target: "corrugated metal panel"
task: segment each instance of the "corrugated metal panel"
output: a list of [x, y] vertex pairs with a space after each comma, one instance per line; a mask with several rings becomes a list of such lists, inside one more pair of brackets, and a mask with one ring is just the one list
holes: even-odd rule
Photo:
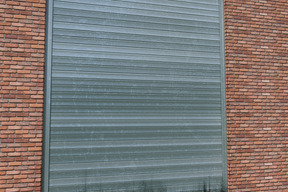
[[88, 191], [155, 191], [190, 191], [203, 189], [203, 184], [207, 183], [212, 188], [220, 188], [223, 177], [223, 151], [221, 101], [221, 43], [219, 10], [220, 6], [218, 0], [185, 0], [180, 1], [156, 0], [120, 0], [116, 1], [106, 0], [99, 1], [91, 0], [54, 0], [53, 27], [53, 35], [51, 116], [49, 191], [57, 192]]

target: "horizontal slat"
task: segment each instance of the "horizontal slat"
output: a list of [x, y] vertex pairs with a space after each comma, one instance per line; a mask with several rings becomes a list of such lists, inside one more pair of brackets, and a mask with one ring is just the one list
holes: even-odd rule
[[83, 60], [95, 58], [95, 55], [97, 55], [98, 59], [107, 59], [105, 58], [116, 59], [139, 60], [149, 62], [185, 62], [189, 61], [195, 63], [205, 63], [205, 60], [208, 64], [212, 64], [214, 63], [219, 65], [220, 62], [218, 58], [207, 58], [209, 57], [204, 58], [198, 57], [195, 55], [194, 57], [192, 56], [183, 57], [171, 56], [151, 55], [147, 54], [143, 54], [138, 56], [134, 54], [125, 53], [119, 54], [121, 53], [98, 52], [94, 51], [95, 52], [82, 51], [70, 50], [66, 50], [54, 49], [53, 57], [57, 57], [58, 56], [62, 57], [79, 58], [86, 58]]
[[191, 116], [188, 112], [188, 114], [182, 113], [184, 114], [175, 114], [168, 116], [170, 115], [164, 114], [156, 114], [158, 115], [152, 114], [146, 114], [145, 116], [136, 114], [135, 113], [125, 114], [93, 114], [87, 113], [77, 114], [73, 114], [65, 113], [67, 114], [63, 114], [60, 116], [53, 116], [52, 120], [71, 120], [72, 117], [74, 121], [75, 120], [81, 120], [85, 121], [91, 119], [97, 120], [98, 119], [114, 120], [123, 119], [137, 119], [142, 118], [140, 119], [157, 120], [161, 120], [165, 121], [166, 119], [183, 120], [188, 120], [211, 121], [215, 120], [220, 121], [221, 121], [221, 117], [219, 116], [209, 116], [195, 115]]
[[172, 50], [179, 51], [185, 51], [189, 50], [195, 52], [195, 51], [199, 52], [212, 53], [218, 53], [219, 55], [219, 47], [216, 46], [200, 45], [183, 44], [177, 43], [164, 43], [144, 41], [127, 40], [109, 39], [108, 38], [104, 39], [97, 39], [96, 41], [95, 37], [80, 37], [76, 36], [60, 35], [55, 35], [54, 38], [55, 42], [64, 43], [68, 44], [69, 43], [74, 45], [72, 46], [81, 46], [81, 44], [89, 45], [94, 46], [106, 46], [106, 47], [110, 46], [119, 47], [136, 48], [150, 48], [148, 49], [157, 51], [159, 49], [166, 51]]
[[[203, 71], [207, 72], [212, 71], [220, 71], [220, 65], [217, 60], [213, 60], [207, 59], [206, 63], [201, 63], [201, 60], [196, 58], [189, 62], [184, 62], [162, 61], [158, 61], [138, 60], [132, 60], [121, 58], [117, 59], [99, 58], [89, 58], [75, 57], [55, 56], [54, 63], [53, 67], [57, 67], [59, 65], [63, 64], [67, 65], [69, 64], [75, 68], [73, 69], [80, 69], [81, 65], [87, 66], [88, 64], [91, 68], [100, 67], [98, 68], [104, 67], [108, 68], [109, 67], [113, 68], [118, 67], [135, 67], [135, 71], [139, 66], [140, 69], [145, 68], [157, 69], [170, 70], [182, 70], [187, 69], [185, 70]], [[142, 83], [137, 81], [134, 83]], [[74, 81], [73, 79], [70, 80]], [[149, 79], [146, 80], [149, 81]]]
[[[75, 0], [54, 0], [57, 2], [69, 2], [85, 4], [94, 5], [98, 6], [101, 5], [106, 5], [114, 7], [121, 7], [125, 8], [142, 9], [155, 10], [159, 11], [163, 10], [170, 11], [178, 13], [186, 13], [186, 11], [191, 14], [191, 12], [195, 12], [195, 8], [197, 10], [204, 10], [212, 12], [219, 12], [218, 8], [219, 4], [217, 0], [213, 0], [213, 2], [197, 1], [193, 0], [187, 1], [170, 1], [148, 0], [119, 0], [112, 3], [108, 0], [103, 0], [99, 2], [92, 0], [81, 0], [83, 1]], [[204, 12], [200, 15], [204, 15], [209, 14], [209, 12]]]
[[[102, 21], [102, 25], [106, 20], [114, 23], [114, 21], [127, 22], [138, 22], [144, 25], [139, 26], [139, 24], [136, 26], [142, 27], [148, 25], [152, 25], [156, 27], [165, 26], [161, 29], [169, 28], [167, 29], [180, 28], [185, 28], [190, 27], [201, 28], [205, 31], [209, 31], [211, 33], [219, 33], [219, 26], [216, 22], [202, 21], [196, 21], [189, 19], [175, 19], [164, 17], [156, 16], [158, 17], [147, 15], [141, 15], [124, 13], [104, 12], [100, 10], [98, 11], [85, 11], [77, 9], [63, 8], [55, 8], [54, 11], [55, 19], [61, 18], [62, 17], [67, 18], [64, 16], [75, 16], [80, 17], [77, 19], [83, 19], [83, 21], [88, 20], [92, 18], [96, 21]], [[156, 26], [157, 23], [160, 26]], [[213, 31], [210, 29], [214, 29]]]
[[[55, 115], [60, 115], [64, 113], [70, 113], [76, 114], [87, 113], [104, 114], [117, 113], [128, 114], [133, 113], [145, 115], [146, 113], [153, 114], [155, 113], [155, 108], [141, 108], [141, 110], [137, 109], [127, 108], [122, 110], [116, 109], [104, 109], [92, 108], [88, 109], [82, 108], [77, 107], [77, 108], [67, 108], [53, 106], [53, 109], [50, 111]], [[216, 115], [220, 116], [222, 114], [220, 113], [218, 108], [212, 109], [210, 108], [209, 110], [205, 109], [197, 109], [193, 110], [184, 108], [173, 109], [169, 109], [165, 108], [167, 109], [157, 109], [157, 113], [167, 114], [172, 115], [170, 114], [185, 113], [189, 113], [192, 115]]]
[[147, 161], [137, 160], [132, 162], [128, 161], [109, 162], [105, 161], [104, 162], [80, 163], [75, 163], [74, 165], [68, 164], [55, 164], [51, 165], [51, 171], [55, 172], [60, 171], [58, 172], [63, 171], [71, 169], [71, 170], [75, 170], [96, 169], [106, 169], [133, 168], [137, 167], [141, 168], [146, 167], [154, 167], [158, 166], [162, 167], [173, 166], [181, 166], [186, 165], [193, 166], [204, 165], [213, 164], [217, 164], [221, 163], [222, 158], [219, 156], [212, 159], [191, 157], [190, 162], [185, 159], [173, 159], [153, 160]]
[[[154, 127], [150, 126], [139, 126], [136, 130], [132, 130], [125, 126], [121, 127], [122, 128], [112, 126], [106, 127], [96, 126], [98, 127], [91, 126], [87, 123], [80, 127], [74, 126], [69, 126], [65, 124], [63, 126], [59, 125], [54, 126], [51, 128], [52, 134], [57, 135], [71, 134], [72, 135], [80, 135], [93, 134], [97, 137], [104, 134], [111, 135], [123, 135], [125, 136], [131, 134], [139, 134], [154, 135], [160, 137], [171, 134], [177, 135], [181, 135], [188, 134], [190, 138], [196, 137], [201, 134], [214, 134], [219, 136], [219, 133], [221, 133], [221, 126], [217, 123], [212, 125], [208, 123], [209, 124], [203, 125], [193, 125], [188, 127], [194, 127], [192, 132], [191, 129], [187, 129], [188, 124], [184, 123], [180, 123], [173, 127], [174, 126], [158, 126]], [[144, 128], [146, 130], [140, 130]]]
[[138, 35], [157, 36], [161, 35], [163, 37], [176, 38], [180, 38], [184, 36], [188, 39], [212, 40], [216, 41], [219, 40], [219, 35], [209, 34], [201, 34], [185, 32], [178, 32], [159, 30], [147, 29], [143, 29], [128, 27], [109, 26], [103, 25], [75, 23], [62, 22], [58, 22], [54, 21], [54, 27], [57, 29], [82, 30], [100, 32], [121, 33], [127, 35], [128, 39], [130, 34]]
[[[94, 155], [105, 154], [112, 155], [116, 153], [122, 155], [127, 154], [131, 155], [132, 154], [139, 154], [141, 155], [147, 153], [147, 154], [156, 153], [173, 153], [184, 152], [186, 151], [187, 153], [192, 152], [199, 152], [206, 153], [204, 152], [219, 150], [220, 145], [214, 145], [216, 144], [210, 145], [206, 145], [197, 144], [193, 145], [184, 145], [178, 146], [180, 145], [170, 146], [141, 146], [117, 147], [119, 146], [113, 147], [108, 147], [110, 148], [105, 147], [101, 148], [97, 146], [87, 146], [71, 148], [71, 147], [67, 148], [65, 147], [54, 149], [52, 147], [51, 151], [58, 155], [55, 156], [60, 156], [89, 155], [87, 156]], [[178, 139], [176, 138], [170, 137], [173, 139]], [[162, 136], [158, 137], [162, 139], [162, 137]], [[113, 141], [110, 142], [113, 144]], [[163, 136], [163, 138], [165, 138], [165, 136]], [[219, 139], [219, 134], [218, 137]]]
[[[81, 14], [81, 11], [76, 10], [76, 14], [71, 14], [71, 9], [60, 9], [55, 17], [55, 21], [59, 22], [68, 23], [78, 23], [96, 25], [122, 27], [127, 28], [147, 29], [181, 32], [192, 32], [196, 33], [201, 34], [200, 28], [203, 30], [203, 34], [207, 33], [208, 34], [219, 34], [219, 30], [215, 30], [212, 24], [211, 28], [207, 27], [200, 27], [204, 26], [204, 22], [201, 26], [200, 22], [194, 22], [187, 25], [174, 24], [174, 26], [164, 23], [152, 22], [143, 22], [136, 19], [143, 19], [143, 16], [131, 15], [130, 19], [126, 19], [127, 15], [119, 14], [114, 14], [119, 16], [117, 18], [113, 18], [114, 15], [110, 13], [108, 17], [104, 18], [101, 15], [97, 16], [98, 12], [89, 12], [96, 13], [88, 16], [87, 12]], [[109, 14], [106, 12], [104, 12], [104, 15]], [[64, 10], [64, 12], [60, 12], [60, 10]], [[218, 13], [214, 14], [218, 16]], [[138, 23], [141, 22], [141, 25]], [[207, 21], [205, 24], [207, 25]]]
[[[220, 149], [218, 150], [209, 150], [205, 152], [203, 151], [189, 151], [177, 152], [179, 151], [171, 152], [166, 152], [144, 153], [138, 154], [134, 153], [128, 154], [121, 153], [101, 154], [93, 154], [87, 155], [89, 154], [84, 154], [74, 155], [76, 154], [66, 155], [66, 156], [62, 154], [58, 155], [51, 155], [50, 158], [50, 162], [53, 164], [58, 162], [61, 163], [86, 162], [93, 161], [93, 162], [110, 160], [111, 161], [134, 161], [135, 159], [148, 160], [157, 160], [161, 159], [170, 158], [171, 159], [176, 157], [174, 156], [181, 156], [182, 158], [186, 158], [188, 161], [191, 156], [198, 157], [204, 157], [211, 158], [220, 154], [221, 156], [221, 151]], [[137, 172], [133, 174], [137, 175]]]
[[[82, 177], [94, 177], [98, 175], [102, 175], [104, 176], [109, 174], [112, 175], [127, 175], [132, 172], [137, 172], [139, 175], [148, 174], [155, 171], [159, 174], [160, 173], [168, 173], [172, 170], [179, 173], [184, 172], [193, 172], [200, 171], [204, 169], [215, 170], [221, 171], [222, 170], [218, 167], [221, 167], [221, 162], [217, 163], [219, 164], [212, 162], [205, 164], [189, 165], [191, 164], [176, 165], [162, 166], [164, 165], [152, 166], [147, 166], [143, 167], [143, 166], [134, 167], [104, 168], [95, 169], [94, 167], [90, 167], [83, 169], [73, 169], [73, 167], [71, 167], [65, 170], [61, 169], [59, 170], [51, 171], [50, 177], [53, 179], [63, 178], [72, 178], [76, 175], [81, 178]], [[73, 174], [70, 173], [72, 172]]]
[[[57, 86], [52, 89], [52, 90], [56, 95], [59, 94], [67, 93], [71, 92], [75, 92], [75, 94], [85, 94], [85, 92], [89, 91], [89, 90], [94, 93], [89, 96], [95, 95], [96, 96], [100, 96], [99, 100], [100, 99], [104, 99], [106, 98], [101, 98], [101, 96], [105, 96], [105, 93], [110, 95], [108, 97], [107, 95], [107, 100], [113, 99], [117, 99], [118, 95], [120, 100], [122, 96], [130, 96], [131, 101], [133, 101], [133, 97], [140, 96], [144, 96], [140, 94], [146, 93], [145, 98], [148, 99], [154, 99], [154, 96], [156, 96], [155, 101], [161, 103], [161, 101], [156, 99], [157, 97], [161, 96], [166, 97], [165, 94], [171, 94], [170, 97], [174, 97], [173, 99], [177, 100], [177, 98], [174, 98], [179, 96], [179, 100], [185, 99], [181, 97], [193, 96], [202, 95], [200, 96], [208, 95], [212, 95], [216, 96], [213, 98], [220, 98], [220, 94], [214, 89], [197, 89], [193, 90], [169, 89], [170, 88], [158, 90], [156, 89], [152, 89], [148, 92], [147, 90], [138, 88], [127, 88], [123, 87], [122, 89], [120, 88], [111, 89], [102, 87], [86, 87], [82, 88], [74, 86]], [[114, 98], [109, 97], [114, 95]], [[117, 83], [115, 83], [115, 86], [117, 86]], [[91, 102], [93, 101], [89, 101], [87, 102]]]
[[208, 82], [215, 83], [220, 83], [220, 77], [206, 77], [198, 76], [190, 77], [189, 79], [189, 76], [185, 77], [173, 77], [173, 80], [166, 79], [170, 77], [167, 75], [153, 75], [131, 74], [127, 74], [123, 75], [115, 73], [109, 73], [103, 74], [105, 73], [91, 72], [81, 72], [61, 71], [55, 71], [52, 75], [53, 78], [71, 78], [75, 79], [80, 78], [95, 79], [101, 79], [128, 80], [139, 80], [137, 81], [149, 79], [149, 81], [153, 80], [154, 81], [161, 81], [168, 82], [166, 81], [177, 82], [189, 82], [210, 83]]
[[133, 1], [131, 2], [149, 3], [163, 5], [167, 5], [179, 7], [190, 7], [190, 6], [194, 7], [201, 8], [209, 10], [211, 9], [212, 10], [217, 9], [218, 11], [219, 5], [219, 1], [217, 0], [200, 0], [202, 1], [196, 0], [175, 0], [171, 1], [155, 0], [122, 0], [126, 2], [128, 2]]
[[95, 39], [99, 42], [103, 41], [116, 40], [123, 40], [128, 41], [128, 40], [132, 41], [147, 42], [156, 44], [163, 43], [169, 43], [166, 48], [172, 47], [169, 49], [173, 49], [173, 46], [178, 45], [183, 45], [190, 46], [190, 47], [199, 45], [199, 46], [203, 45], [208, 47], [209, 48], [211, 46], [215, 47], [215, 46], [219, 48], [219, 41], [215, 40], [201, 39], [196, 39], [185, 37], [186, 36], [180, 37], [174, 37], [168, 36], [170, 37], [161, 36], [160, 34], [156, 35], [140, 34], [127, 34], [127, 32], [121, 33], [118, 31], [114, 32], [110, 32], [106, 31], [107, 32], [99, 31], [94, 31], [93, 29], [89, 30], [82, 28], [77, 29], [61, 28], [61, 26], [58, 28], [54, 28], [54, 38], [56, 35], [63, 36], [71, 36], [80, 38], [90, 38]]
[[[171, 29], [171, 26], [167, 24], [151, 23], [145, 22], [147, 23], [141, 22], [141, 26], [137, 27], [136, 27], [139, 22], [140, 21], [111, 20], [111, 21], [106, 19], [106, 20], [99, 18], [90, 18], [84, 17], [84, 18], [77, 16], [71, 16], [59, 15], [56, 20], [54, 21], [59, 23], [62, 22], [66, 24], [72, 23], [75, 24], [85, 24], [90, 26], [94, 26], [100, 27], [100, 30], [106, 29], [105, 26], [111, 28], [108, 28], [107, 32], [111, 30], [117, 28], [122, 29], [121, 32], [127, 32], [123, 29], [128, 29], [137, 31], [142, 30], [144, 31], [142, 32], [148, 32], [148, 34], [155, 34], [155, 32], [163, 32], [164, 34], [169, 32], [172, 36], [174, 34], [189, 33], [193, 32], [196, 38], [198, 36], [205, 38], [205, 37], [210, 38], [219, 36], [219, 30], [204, 27], [186, 26], [180, 26], [182, 25], [172, 27]], [[200, 32], [203, 31], [203, 33]]]
[[110, 72], [119, 73], [129, 73], [134, 72], [138, 74], [167, 75], [172, 76], [170, 75], [177, 76], [202, 76], [219, 77], [220, 75], [220, 71], [218, 70], [203, 70], [177, 69], [162, 68], [150, 67], [143, 67], [139, 66], [137, 71], [136, 66], [132, 67], [119, 66], [108, 66], [78, 65], [77, 67], [69, 65], [56, 65], [53, 69], [60, 71], [66, 71], [83, 72], [87, 72], [87, 71], [91, 72], [95, 71], [96, 72], [102, 72], [104, 73], [108, 71]]
[[[154, 139], [159, 139], [159, 134], [143, 134], [142, 132], [140, 137], [139, 134], [89, 134], [89, 138], [86, 137], [88, 136], [83, 134], [85, 133], [84, 131], [81, 135], [71, 134], [67, 135], [61, 134], [50, 134], [54, 137], [51, 140], [51, 142], [57, 142], [62, 141], [67, 142], [80, 141], [78, 140], [84, 141], [88, 141], [92, 139], [96, 140], [100, 140], [105, 138], [105, 140], [110, 141], [112, 141], [116, 139], [120, 141], [123, 140], [134, 141], [132, 140], [139, 139], [144, 140], [148, 142]], [[200, 139], [207, 139], [211, 138], [215, 139], [216, 138], [220, 139], [221, 137], [221, 133], [214, 134], [214, 132], [210, 132], [212, 133], [192, 134], [177, 134], [173, 133], [164, 135], [163, 138], [168, 140], [172, 138], [175, 139], [187, 139], [195, 137], [197, 137]], [[79, 156], [86, 155], [83, 158], [89, 159], [91, 156], [91, 159], [95, 159], [94, 156], [97, 156], [96, 152], [92, 155], [87, 155], [90, 153], [80, 153]], [[204, 152], [204, 148], [200, 150], [198, 154], [204, 154], [204, 155], [211, 150], [211, 146], [210, 145], [209, 150], [205, 151]], [[66, 155], [69, 158], [73, 158], [78, 154], [70, 153]], [[160, 152], [157, 152], [153, 153], [154, 155], [158, 153], [160, 156], [165, 155], [164, 151]], [[123, 155], [126, 154], [133, 154], [137, 155], [137, 153], [135, 153], [131, 151], [131, 152], [127, 153], [123, 153]], [[113, 157], [115, 153], [120, 153], [117, 151], [115, 151], [109, 156]], [[216, 154], [221, 152], [220, 148], [222, 146], [218, 146], [218, 151]], [[146, 154], [149, 155], [150, 153], [145, 153], [143, 152], [145, 157]], [[171, 153], [175, 153], [175, 154], [180, 151], [175, 152], [171, 151]], [[183, 151], [183, 153], [188, 153], [188, 151]], [[116, 158], [121, 157], [116, 155]], [[64, 151], [70, 151], [66, 149], [65, 149]], [[133, 157], [137, 158], [139, 157], [135, 156]], [[142, 157], [144, 155], [141, 155], [141, 159]], [[133, 139], [130, 137], [134, 137]], [[99, 155], [103, 155], [102, 153]], [[107, 155], [106, 153], [103, 154]], [[213, 136], [210, 135], [213, 134]], [[159, 146], [154, 146], [157, 147]], [[197, 153], [192, 153], [195, 154]]]
[[108, 147], [113, 147], [128, 146], [128, 147], [132, 145], [135, 146], [165, 146], [180, 145], [178, 146], [184, 145], [188, 145], [199, 144], [200, 141], [202, 145], [203, 144], [221, 144], [221, 139], [195, 139], [190, 138], [192, 139], [181, 139], [183, 140], [171, 139], [167, 144], [167, 140], [151, 140], [148, 144], [146, 141], [138, 140], [134, 140], [131, 144], [131, 141], [116, 141], [118, 140], [113, 141], [113, 144], [111, 144], [111, 141], [92, 141], [94, 140], [83, 142], [57, 142], [51, 143], [51, 148], [55, 148], [53, 147], [58, 146], [62, 147], [64, 145], [69, 148], [69, 147], [72, 148], [84, 146], [87, 147], [87, 146]]
[[[220, 59], [219, 58], [219, 53], [205, 52], [186, 51], [166, 50], [156, 50], [152, 48], [140, 48], [120, 47], [106, 46], [96, 45], [98, 46], [92, 45], [77, 44], [71, 43], [54, 43], [52, 47], [56, 50], [66, 50], [67, 52], [72, 51], [77, 51], [94, 52], [99, 54], [104, 53], [108, 53], [120, 54], [118, 55], [129, 53], [129, 54], [133, 54], [141, 56], [158, 57], [156, 56], [163, 57], [176, 57], [180, 58], [182, 57], [187, 58], [195, 56], [202, 58]], [[155, 51], [157, 51], [157, 54], [155, 54]]]
[[[157, 178], [158, 177], [164, 180], [174, 180], [187, 178], [192, 177], [209, 177], [210, 174], [211, 178], [213, 176], [220, 176], [222, 171], [218, 170], [208, 170], [210, 171], [200, 172], [200, 171], [195, 173], [195, 175], [191, 174], [191, 172], [181, 172], [179, 173], [175, 172], [174, 175], [169, 174], [171, 173], [166, 174], [162, 173], [163, 174], [157, 174]], [[115, 182], [132, 181], [134, 180], [135, 182], [140, 181], [136, 178], [132, 178], [136, 176], [132, 175], [128, 175], [130, 176], [124, 176], [118, 177], [120, 176], [100, 177], [86, 177], [87, 184], [88, 183], [97, 183], [99, 184], [112, 183], [111, 181]], [[53, 185], [61, 185], [66, 184], [64, 185], [71, 184], [83, 184], [81, 180], [78, 178], [69, 178], [65, 179], [55, 179], [53, 183], [55, 184]], [[151, 178], [151, 174], [144, 175], [144, 174], [140, 176], [142, 176], [143, 180], [145, 180], [149, 181]]]
[[[215, 94], [215, 97], [211, 98], [213, 100], [219, 96], [219, 94], [215, 88], [206, 87], [200, 88], [196, 88], [188, 90], [182, 87], [178, 88], [162, 87], [160, 88], [154, 87], [149, 90], [145, 96], [141, 95], [145, 90], [146, 86], [140, 87], [134, 87], [122, 86], [115, 82], [114, 87], [117, 86], [117, 89], [114, 90], [112, 86], [106, 86], [101, 85], [97, 86], [92, 84], [87, 87], [87, 85], [81, 87], [81, 85], [62, 84], [58, 84], [58, 86], [53, 87], [53, 91], [56, 97], [60, 94], [67, 95], [69, 96], [64, 98], [73, 98], [77, 99], [76, 96], [80, 98], [85, 96], [86, 99], [90, 98], [91, 99], [95, 98], [96, 99], [107, 99], [105, 100], [115, 99], [119, 98], [120, 100], [125, 99], [129, 96], [132, 100], [131, 96], [137, 99], [145, 98], [143, 99], [163, 99], [168, 98], [177, 100], [177, 96], [181, 100], [186, 100], [185, 97], [193, 95], [195, 96], [200, 95], [210, 95]], [[78, 95], [90, 90], [91, 94], [87, 95], [88, 96], [82, 95]], [[69, 92], [75, 92], [74, 98], [73, 95], [69, 95]], [[103, 95], [103, 93], [109, 93], [109, 95]], [[163, 95], [168, 93], [172, 95]], [[162, 82], [158, 82], [159, 86]], [[120, 94], [115, 96], [115, 93]], [[161, 96], [161, 98], [158, 97]]]
[[[57, 8], [69, 8], [74, 10], [77, 9], [84, 11], [98, 11], [111, 12], [121, 14], [146, 15], [148, 15], [156, 17], [162, 17], [178, 19], [186, 19], [198, 21], [219, 22], [219, 17], [220, 16], [216, 15], [211, 16], [203, 14], [205, 10], [198, 9], [198, 13], [199, 14], [192, 14], [197, 11], [192, 11], [194, 12], [191, 11], [187, 13], [180, 13], [176, 11], [170, 11], [172, 12], [165, 11], [165, 7], [161, 10], [146, 9], [142, 7], [136, 8], [125, 7], [128, 5], [117, 6], [105, 4], [105, 1], [93, 1], [95, 4], [74, 3], [61, 1], [55, 1], [54, 3], [54, 7]], [[153, 5], [149, 7], [158, 7]], [[173, 7], [172, 7], [172, 9], [178, 9]], [[94, 5], [97, 3], [99, 5]]]
[[[107, 89], [114, 87], [116, 83], [118, 88], [143, 89], [152, 89], [150, 90], [158, 89], [167, 90], [165, 89], [174, 90], [178, 90], [178, 94], [182, 90], [195, 90], [193, 89], [202, 90], [213, 90], [220, 87], [220, 83], [218, 82], [174, 82], [171, 80], [167, 79], [167, 81], [161, 81], [159, 82], [147, 79], [143, 80], [132, 80], [134, 81], [126, 80], [116, 81], [112, 79], [97, 79], [97, 82], [93, 79], [85, 78], [81, 78], [73, 79], [58, 77], [54, 77], [53, 82], [56, 88], [59, 87], [65, 86], [69, 87], [74, 86], [75, 89], [79, 87], [83, 88], [87, 87], [96, 88], [107, 87]], [[89, 95], [81, 95], [89, 98], [90, 93], [92, 97], [95, 93], [90, 92]], [[109, 97], [109, 95], [106, 96]], [[169, 95], [166, 96], [169, 97]]]

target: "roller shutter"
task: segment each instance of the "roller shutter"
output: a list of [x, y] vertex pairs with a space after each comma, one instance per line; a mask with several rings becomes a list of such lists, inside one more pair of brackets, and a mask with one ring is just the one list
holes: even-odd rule
[[192, 191], [203, 190], [203, 185], [220, 190], [225, 174], [225, 168], [223, 128], [222, 104], [224, 96], [221, 92], [223, 74], [221, 70], [223, 66], [221, 27], [221, 5], [217, 0], [54, 0], [53, 5], [51, 100], [51, 110], [49, 156], [49, 192], [116, 191]]

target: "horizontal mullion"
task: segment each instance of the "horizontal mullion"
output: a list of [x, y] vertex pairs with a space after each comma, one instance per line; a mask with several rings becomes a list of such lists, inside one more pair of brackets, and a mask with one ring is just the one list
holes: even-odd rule
[[61, 36], [74, 37], [83, 38], [83, 37], [102, 40], [102, 41], [109, 40], [127, 40], [139, 42], [148, 42], [156, 44], [160, 44], [167, 43], [178, 45], [197, 46], [210, 46], [219, 47], [220, 45], [220, 41], [216, 40], [199, 39], [195, 39], [186, 37], [167, 37], [158, 35], [136, 34], [118, 33], [120, 32], [96, 31], [88, 30], [84, 28], [82, 29], [75, 29], [63, 28], [65, 29], [57, 28], [59, 29], [55, 28], [53, 30], [53, 35], [56, 36], [56, 35]]
[[109, 46], [122, 47], [142, 49], [148, 48], [156, 51], [160, 49], [164, 51], [174, 50], [177, 51], [192, 51], [210, 53], [216, 53], [221, 54], [219, 53], [220, 51], [219, 46], [199, 45], [186, 44], [166, 43], [161, 43], [145, 41], [141, 41], [129, 40], [129, 38], [121, 40], [107, 38], [107, 39], [94, 38], [80, 37], [76, 36], [54, 35], [53, 40], [56, 43], [62, 43], [71, 44], [79, 46], [83, 45], [98, 46]]
[[[148, 15], [156, 17], [162, 17], [178, 19], [186, 19], [200, 21], [219, 22], [219, 15], [211, 15], [210, 10], [205, 11], [205, 10], [198, 9], [198, 11], [203, 12], [207, 12], [208, 15], [200, 14], [202, 15], [191, 14], [193, 13], [192, 11], [187, 13], [179, 12], [165, 11], [165, 9], [161, 10], [155, 10], [151, 9], [152, 5], [150, 9], [145, 9], [145, 7], [134, 8], [126, 7], [125, 5], [121, 6], [114, 6], [110, 4], [106, 4], [102, 2], [96, 1], [92, 1], [94, 2], [98, 4], [98, 5], [87, 4], [81, 3], [68, 2], [60, 1], [55, 1], [54, 4], [54, 9], [57, 8], [69, 8], [74, 10], [91, 11], [96, 11], [109, 12], [126, 14], [141, 15]], [[219, 11], [216, 8], [215, 11]]]
[[55, 21], [54, 24], [54, 28], [58, 29], [81, 30], [91, 31], [98, 32], [104, 32], [117, 33], [126, 34], [128, 38], [130, 34], [131, 35], [137, 35], [154, 36], [158, 36], [176, 38], [183, 38], [205, 40], [210, 40], [219, 41], [220, 36], [219, 35], [207, 34], [200, 34], [185, 32], [177, 32], [160, 30], [152, 29], [142, 29], [135, 27], [126, 27], [110, 26], [91, 24], [87, 24], [68, 22], [61, 22]]

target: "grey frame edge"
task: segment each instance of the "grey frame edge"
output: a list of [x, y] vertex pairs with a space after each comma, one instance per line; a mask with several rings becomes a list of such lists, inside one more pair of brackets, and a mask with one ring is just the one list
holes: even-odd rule
[[224, 13], [224, 0], [219, 0], [219, 5], [220, 9], [219, 13], [220, 25], [220, 49], [221, 57], [220, 55], [221, 61], [221, 109], [222, 121], [221, 119], [222, 129], [222, 143], [223, 141], [222, 148], [223, 168], [223, 180], [225, 189], [228, 191], [228, 174], [227, 153], [227, 136], [226, 109], [226, 89], [225, 60], [225, 37], [224, 18], [225, 20]]
[[45, 72], [44, 97], [44, 103], [43, 122], [44, 120], [43, 127], [43, 148], [42, 152], [43, 152], [42, 158], [43, 156], [42, 163], [42, 183], [41, 188], [42, 188], [41, 192], [48, 192], [49, 190], [49, 164], [50, 166], [49, 160], [50, 138], [50, 116], [51, 94], [51, 74], [52, 68], [51, 70], [52, 58], [52, 28], [53, 22], [52, 24], [53, 16], [53, 0], [47, 0], [46, 3], [46, 24], [45, 47]]

